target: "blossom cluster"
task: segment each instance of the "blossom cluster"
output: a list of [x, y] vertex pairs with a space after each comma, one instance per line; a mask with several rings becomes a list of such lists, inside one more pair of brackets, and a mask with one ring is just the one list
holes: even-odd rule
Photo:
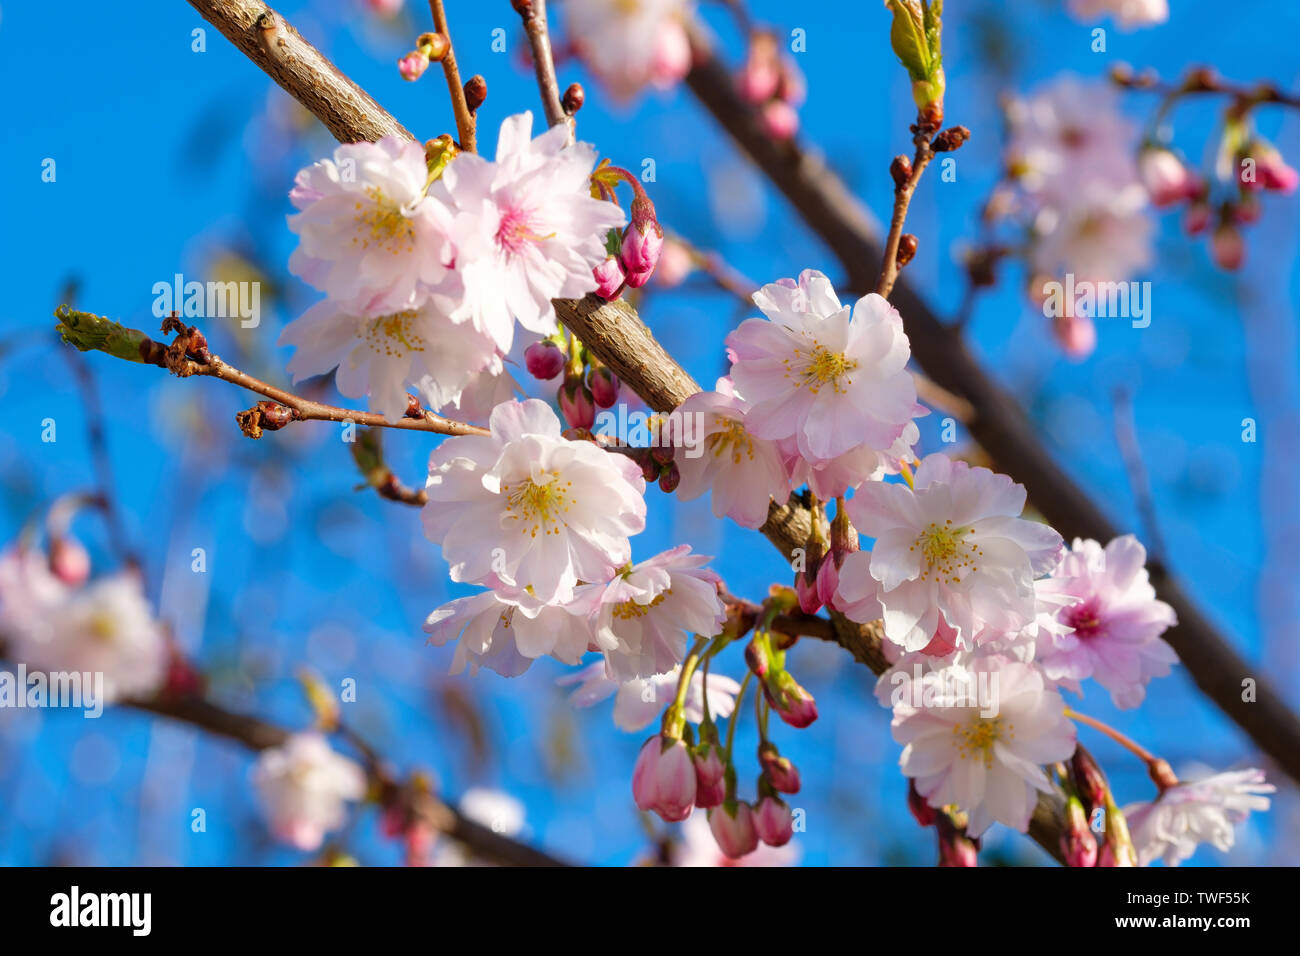
[[518, 336], [534, 342], [557, 331], [553, 298], [579, 298], [597, 287], [592, 269], [604, 259], [606, 233], [627, 221], [618, 205], [591, 196], [589, 180], [596, 154], [587, 143], [567, 143], [568, 131], [562, 124], [532, 139], [532, 114], [525, 111], [502, 122], [494, 161], [444, 144], [437, 151], [391, 136], [374, 143], [348, 144], [298, 174], [290, 197], [298, 212], [288, 220], [300, 243], [290, 258], [291, 271], [328, 295], [285, 329], [280, 342], [297, 347], [289, 368], [296, 380], [337, 369], [336, 386], [348, 397], [368, 396], [370, 407], [392, 422], [407, 414], [410, 389], [433, 410], [451, 406], [466, 417], [478, 417], [511, 393], [512, 383], [504, 368]]

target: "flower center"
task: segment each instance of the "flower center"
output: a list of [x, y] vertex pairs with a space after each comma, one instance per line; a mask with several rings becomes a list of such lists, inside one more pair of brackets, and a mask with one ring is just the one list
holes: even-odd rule
[[934, 522], [929, 523], [909, 548], [909, 552], [920, 549], [925, 565], [921, 577], [923, 581], [932, 577], [937, 583], [947, 578], [950, 583], [958, 583], [963, 568], [969, 568], [971, 572], [979, 571], [974, 559], [982, 554], [982, 550], [972, 541], [964, 540], [965, 536], [972, 533], [972, 528], [953, 528], [950, 518], [941, 526]]
[[539, 235], [532, 228], [532, 214], [527, 210], [519, 208], [508, 208], [503, 212], [496, 236], [498, 247], [511, 255], [518, 255], [526, 248], [528, 243], [546, 240], [555, 237], [555, 232], [545, 235]]
[[425, 342], [414, 326], [415, 311], [410, 310], [402, 312], [378, 317], [366, 325], [361, 335], [375, 353], [393, 355], [425, 351]]
[[743, 456], [753, 461], [754, 455], [752, 438], [745, 429], [741, 421], [718, 416], [713, 420], [719, 429], [706, 438], [706, 445], [715, 457], [721, 457], [729, 448], [733, 463], [740, 464]]
[[963, 760], [973, 757], [983, 760], [986, 767], [992, 767], [994, 743], [1004, 737], [1014, 739], [1014, 724], [1003, 722], [1002, 718], [991, 718], [976, 717], [963, 725], [958, 723], [953, 728], [959, 758]]
[[1080, 604], [1066, 608], [1063, 615], [1064, 623], [1073, 628], [1076, 636], [1085, 639], [1097, 636], [1102, 630], [1102, 624], [1097, 603], [1091, 599]]
[[671, 587], [660, 593], [648, 603], [642, 604], [630, 600], [619, 603], [611, 610], [614, 617], [624, 620], [640, 618], [647, 614], [651, 609], [661, 604], [671, 593]]
[[101, 642], [110, 643], [117, 637], [117, 625], [112, 615], [106, 612], [95, 612], [90, 617], [88, 623], [88, 629], [92, 637]]
[[796, 347], [793, 358], [784, 360], [785, 376], [794, 378], [796, 388], [807, 386], [814, 395], [824, 386], [829, 384], [837, 395], [845, 390], [845, 386], [853, 384], [849, 375], [860, 366], [857, 360], [848, 358], [845, 354], [828, 349], [814, 339], [811, 348]]
[[371, 207], [357, 201], [355, 220], [363, 232], [368, 230], [369, 236], [354, 236], [352, 242], [368, 249], [372, 242], [381, 249], [386, 249], [396, 255], [404, 251], [409, 252], [415, 248], [415, 232], [413, 222], [402, 211], [400, 204], [388, 199], [380, 187], [370, 186], [364, 190], [374, 203]]
[[520, 530], [536, 538], [539, 528], [545, 534], [559, 534], [559, 524], [564, 523], [563, 515], [571, 508], [568, 492], [572, 482], [559, 483], [559, 472], [551, 471], [543, 474], [549, 479], [539, 482], [531, 478], [521, 482], [507, 484], [503, 487], [509, 518], [521, 522]]

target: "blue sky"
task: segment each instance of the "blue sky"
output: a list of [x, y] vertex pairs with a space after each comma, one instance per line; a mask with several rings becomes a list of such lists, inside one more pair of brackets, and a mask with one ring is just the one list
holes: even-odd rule
[[[252, 399], [216, 382], [172, 380], [156, 370], [89, 355], [106, 408], [116, 483], [134, 545], [145, 554], [150, 590], [224, 702], [296, 726], [310, 719], [293, 674], [306, 664], [332, 682], [355, 676], [361, 693], [345, 716], [402, 767], [430, 767], [452, 796], [471, 785], [501, 786], [526, 802], [531, 838], [558, 853], [596, 863], [627, 863], [646, 847], [628, 784], [640, 738], [614, 730], [607, 706], [574, 713], [552, 681], [566, 669], [544, 660], [520, 679], [446, 677], [451, 650], [425, 647], [419, 624], [454, 592], [437, 549], [422, 537], [415, 512], [360, 491], [347, 449], [332, 426], [297, 425], [253, 443], [239, 436], [232, 417]], [[279, 291], [258, 329], [208, 325], [215, 350], [264, 377], [287, 382], [277, 331], [318, 297], [284, 270], [293, 241], [284, 223], [293, 172], [333, 147], [321, 126], [300, 123], [286, 96], [183, 2], [162, 3], [128, 28], [112, 5], [69, 2], [55, 30], [41, 5], [7, 2], [0, 10], [0, 58], [10, 89], [8, 149], [0, 151], [7, 297], [0, 311], [2, 538], [53, 497], [93, 482], [80, 403], [49, 318], [67, 279], [78, 278], [80, 306], [152, 331], [152, 286], [178, 272], [203, 280], [230, 250], [264, 267]], [[1150, 328], [1103, 322], [1097, 354], [1080, 365], [1062, 360], [1013, 267], [980, 301], [970, 332], [986, 361], [1025, 403], [1053, 451], [1123, 527], [1142, 532], [1114, 433], [1113, 390], [1129, 388], [1170, 563], [1210, 615], [1298, 706], [1295, 432], [1300, 411], [1295, 322], [1297, 197], [1267, 200], [1242, 273], [1223, 275], [1170, 215], [1159, 218]], [[132, 713], [111, 713], [92, 725], [64, 713], [0, 714], [0, 862], [291, 863], [300, 857], [269, 845], [253, 815], [245, 751]], [[948, 118], [975, 131], [950, 184], [926, 178], [908, 219], [922, 246], [907, 274], [943, 312], [955, 309], [964, 285], [954, 250], [974, 233], [976, 209], [999, 174], [998, 93], [1030, 89], [1064, 71], [1095, 78], [1121, 60], [1175, 77], [1188, 65], [1212, 61], [1226, 77], [1300, 88], [1294, 52], [1300, 9], [1284, 0], [1260, 3], [1250, 16], [1225, 16], [1215, 0], [1175, 0], [1169, 25], [1128, 35], [1108, 28], [1105, 54], [1055, 0], [950, 4], [945, 31]], [[658, 180], [649, 187], [664, 223], [760, 283], [815, 267], [837, 276], [833, 259], [683, 91], [611, 105], [574, 61], [559, 76], [588, 84], [579, 133], [624, 167], [655, 159]], [[822, 718], [806, 731], [781, 730], [777, 742], [804, 770], [804, 860], [815, 863], [932, 862], [931, 838], [907, 817], [887, 713], [871, 700], [869, 675], [835, 648], [800, 645], [795, 668], [818, 696]], [[879, 217], [889, 210], [888, 158], [907, 147], [908, 85], [887, 47], [887, 16], [876, 3], [828, 2], [799, 6], [753, 2], [757, 19], [806, 31], [804, 132]], [[375, 24], [355, 0], [287, 2], [279, 10], [419, 137], [430, 138], [453, 126], [440, 76], [403, 84], [392, 65], [426, 24], [426, 9], [407, 31]], [[1221, 769], [1257, 763], [1250, 745], [1176, 669], [1135, 713], [1116, 714], [1096, 687], [1079, 707], [1116, 723], [1182, 768], [1197, 759]], [[706, 506], [650, 492], [651, 526], [633, 544], [639, 558], [684, 541], [710, 555], [733, 591], [756, 599], [787, 570], [758, 534], [711, 520]], [[519, 68], [521, 35], [509, 3], [450, 2], [449, 17], [463, 71], [485, 73], [490, 96], [480, 115], [480, 136], [490, 144], [502, 117], [538, 105], [530, 74]], [[744, 314], [726, 294], [697, 288], [651, 294], [642, 312], [656, 334], [700, 382], [724, 371], [723, 336]], [[1297, 863], [1291, 798], [1243, 833], [1234, 862]], [[1085, 735], [1127, 801], [1150, 793], [1140, 766], [1103, 740]], [[1217, 122], [1213, 104], [1199, 101], [1176, 113], [1175, 139], [1196, 160]], [[431, 436], [386, 434], [389, 462], [409, 482], [420, 481]], [[1261, 112], [1261, 128], [1290, 157], [1300, 155], [1300, 123], [1274, 110]], [[367, 862], [394, 862], [395, 850], [375, 837], [372, 813], [360, 821], [350, 843]], [[1035, 848], [1008, 836], [993, 847], [1013, 859], [1042, 860]], [[715, 4], [706, 14], [737, 60], [736, 34]], [[108, 563], [101, 530], [89, 516], [77, 526]], [[1144, 122], [1155, 100], [1134, 93], [1125, 110]], [[924, 450], [940, 449], [935, 415], [921, 425]], [[466, 744], [465, 719], [482, 726], [483, 753]], [[192, 808], [207, 809], [208, 833], [189, 832]], [[192, 548], [207, 550], [209, 572], [189, 572]], [[1260, 442], [1240, 441], [1245, 417], [1259, 421]], [[41, 421], [56, 419], [57, 442], [41, 442]], [[507, 53], [490, 49], [495, 28], [507, 33]], [[192, 50], [194, 29], [206, 28], [204, 53]], [[41, 181], [44, 160], [55, 160], [55, 182]], [[718, 668], [740, 677], [739, 655]], [[71, 49], [74, 32], [97, 53]]]

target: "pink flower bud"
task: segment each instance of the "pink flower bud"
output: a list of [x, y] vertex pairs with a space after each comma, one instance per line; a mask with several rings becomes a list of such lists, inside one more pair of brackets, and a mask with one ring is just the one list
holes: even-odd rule
[[633, 776], [633, 795], [638, 809], [657, 812], [666, 822], [676, 822], [686, 819], [693, 810], [697, 793], [695, 767], [685, 743], [681, 739], [655, 735], [647, 740], [639, 753]]
[[375, 13], [386, 18], [390, 18], [397, 15], [401, 10], [403, 6], [404, 0], [367, 0], [368, 7]]
[[1097, 864], [1098, 850], [1096, 839], [1090, 829], [1087, 812], [1078, 798], [1071, 795], [1066, 804], [1065, 827], [1061, 837], [1061, 848], [1068, 867], [1092, 867]]
[[592, 369], [588, 376], [588, 386], [597, 407], [604, 409], [613, 406], [618, 399], [620, 386], [619, 379], [606, 367], [602, 366]]
[[759, 751], [759, 758], [765, 777], [772, 787], [779, 792], [791, 794], [799, 792], [801, 785], [800, 773], [789, 759], [780, 755], [774, 744], [764, 742]]
[[654, 220], [639, 224], [635, 222], [626, 230], [621, 251], [622, 263], [626, 272], [628, 286], [636, 288], [645, 285], [653, 273], [663, 246], [663, 237], [661, 229]]
[[609, 255], [602, 263], [593, 269], [593, 274], [597, 283], [596, 295], [608, 301], [618, 298], [626, 277], [622, 266], [618, 259]]
[[558, 401], [562, 412], [570, 427], [590, 429], [594, 425], [596, 411], [592, 395], [580, 378], [571, 382], [567, 381], [560, 386], [558, 393]]
[[779, 141], [789, 141], [799, 129], [799, 118], [796, 109], [787, 102], [782, 100], [773, 100], [765, 105], [762, 109], [761, 118], [763, 129], [770, 138]]
[[1139, 157], [1139, 173], [1155, 207], [1163, 207], [1194, 198], [1200, 193], [1200, 184], [1197, 178], [1173, 152], [1160, 146], [1143, 149]]
[[1224, 221], [1217, 226], [1211, 239], [1211, 250], [1213, 261], [1221, 268], [1233, 272], [1243, 264], [1245, 250], [1243, 238], [1239, 230], [1232, 223]]
[[746, 647], [745, 652], [746, 663], [750, 670], [759, 678], [766, 678], [770, 668], [770, 663], [766, 647], [761, 643], [756, 635]]
[[54, 537], [50, 542], [48, 561], [51, 573], [69, 587], [78, 587], [85, 583], [90, 574], [90, 560], [88, 552], [76, 539], [69, 537]]
[[409, 81], [414, 81], [419, 79], [428, 67], [430, 62], [427, 56], [418, 51], [412, 51], [398, 60], [399, 71], [403, 79]]
[[753, 813], [753, 823], [756, 834], [761, 842], [776, 847], [785, 845], [793, 836], [793, 815], [789, 807], [779, 798], [772, 796], [764, 796], [759, 801]]
[[733, 800], [709, 811], [708, 816], [711, 831], [719, 847], [726, 856], [733, 859], [738, 859], [754, 851], [758, 844], [758, 837], [755, 829], [752, 811], [748, 803]]
[[556, 377], [563, 371], [565, 362], [565, 354], [556, 343], [550, 340], [544, 340], [530, 345], [525, 351], [525, 364], [530, 374], [540, 380], [547, 381]]
[[720, 748], [715, 744], [706, 743], [697, 748], [692, 757], [696, 776], [696, 789], [695, 806], [706, 810], [721, 805], [726, 797], [725, 769]]
[[818, 570], [816, 581], [817, 600], [829, 609], [835, 609], [835, 594], [838, 587], [838, 568], [832, 552], [824, 558]]
[[772, 707], [786, 723], [793, 727], [800, 728], [808, 726], [817, 719], [818, 713], [814, 698], [785, 670], [770, 672], [763, 682], [763, 689]]
[[1239, 199], [1231, 207], [1232, 220], [1237, 224], [1246, 225], [1254, 224], [1259, 220], [1261, 213], [1261, 205], [1255, 193], [1248, 192], [1241, 195]]
[[1066, 355], [1075, 360], [1082, 360], [1091, 355], [1096, 346], [1096, 330], [1093, 321], [1089, 316], [1075, 315], [1060, 315], [1053, 320], [1053, 333]]
[[[821, 609], [823, 602], [819, 594], [816, 578], [810, 581], [805, 571], [799, 571], [795, 577], [795, 591], [798, 598], [800, 610], [805, 614], [814, 615]], [[822, 566], [830, 562], [823, 559]]]

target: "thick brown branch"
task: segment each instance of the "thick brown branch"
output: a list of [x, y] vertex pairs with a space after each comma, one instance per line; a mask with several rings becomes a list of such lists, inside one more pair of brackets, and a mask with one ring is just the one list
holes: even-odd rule
[[[937, 385], [970, 404], [970, 433], [999, 467], [1024, 485], [1033, 504], [1067, 540], [1077, 536], [1107, 541], [1121, 533], [1100, 508], [1056, 463], [1017, 402], [979, 365], [959, 333], [948, 327], [909, 284], [902, 280], [894, 290], [893, 301], [903, 317], [914, 358]], [[767, 136], [755, 111], [737, 95], [727, 69], [696, 36], [693, 67], [686, 80], [697, 98], [777, 187], [814, 232], [827, 244], [846, 270], [848, 287], [861, 294], [874, 290], [883, 250], [872, 220], [841, 180], [816, 156]], [[1180, 623], [1164, 635], [1198, 686], [1294, 779], [1300, 780], [1300, 720], [1287, 706], [1278, 690], [1265, 682], [1258, 666], [1249, 665], [1186, 595], [1160, 564], [1151, 564], [1151, 579], [1161, 598], [1174, 607]], [[1244, 702], [1241, 687], [1244, 679], [1253, 678], [1258, 696]]]
[[374, 141], [390, 133], [414, 140], [412, 134], [347, 77], [268, 5], [257, 0], [188, 0], [193, 7], [284, 89], [321, 120], [340, 142]]
[[[369, 772], [380, 793], [391, 801], [403, 801], [406, 808], [436, 830], [464, 844], [479, 857], [498, 864], [520, 866], [564, 866], [569, 864], [527, 845], [520, 843], [466, 817], [454, 808], [419, 790], [400, 786], [384, 771], [372, 766]], [[128, 701], [128, 706], [183, 722], [236, 741], [254, 750], [264, 750], [282, 745], [293, 733], [287, 729], [251, 716], [227, 710], [204, 698], [193, 696], [179, 697], [165, 695], [143, 700]]]

